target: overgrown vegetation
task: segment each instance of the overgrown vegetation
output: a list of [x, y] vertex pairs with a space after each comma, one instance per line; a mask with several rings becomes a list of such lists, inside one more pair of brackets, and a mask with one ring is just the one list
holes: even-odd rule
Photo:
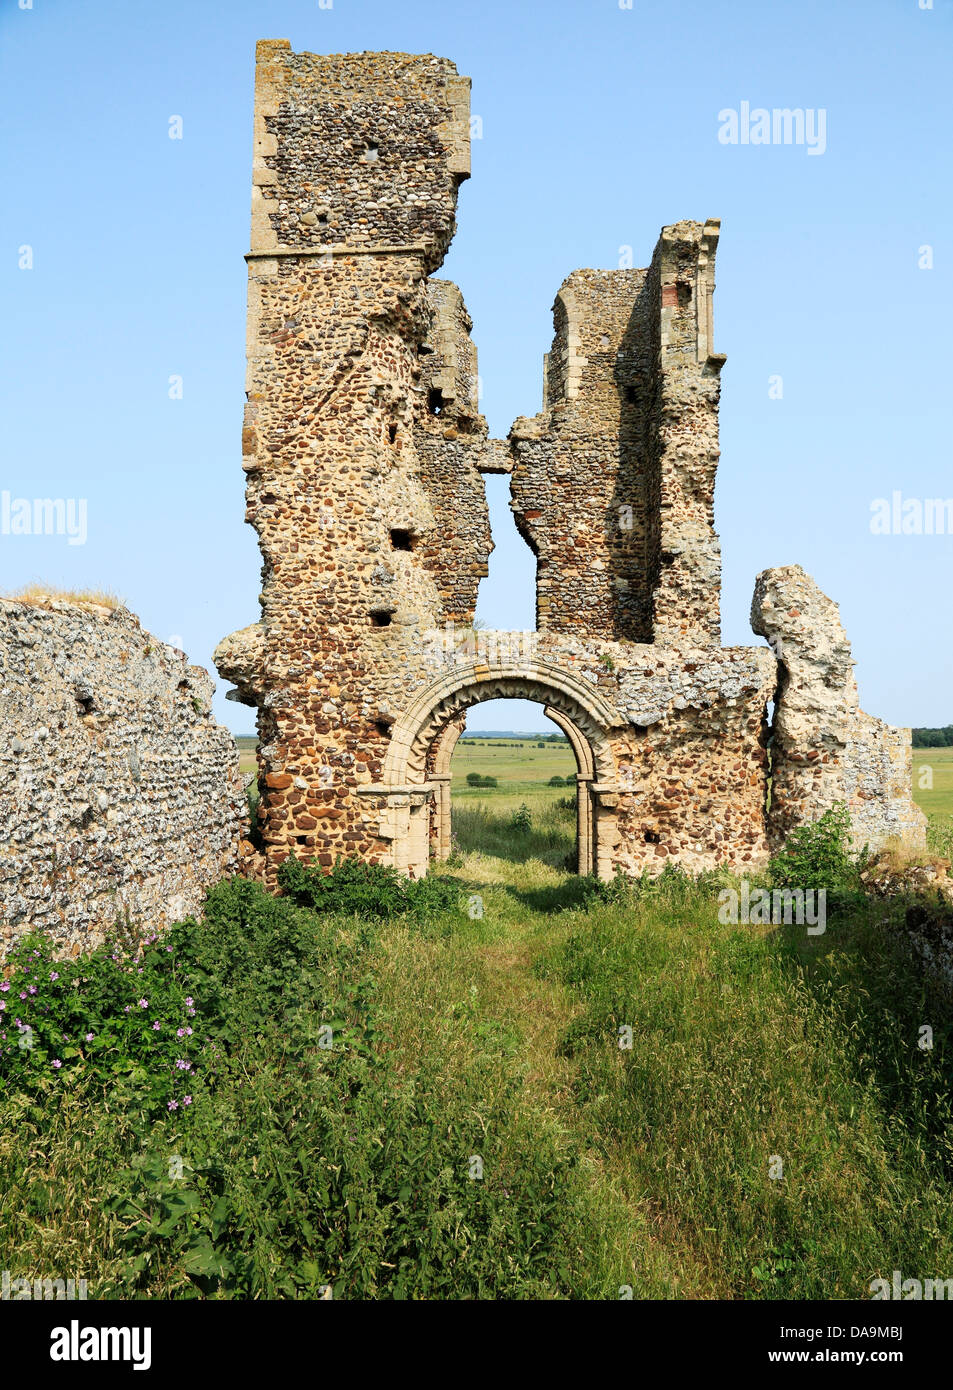
[[280, 887], [294, 901], [319, 913], [355, 914], [362, 918], [388, 918], [407, 913], [422, 919], [457, 908], [459, 893], [455, 884], [434, 874], [418, 881], [408, 879], [392, 867], [364, 863], [354, 859], [339, 859], [332, 872], [327, 873], [316, 867], [306, 865], [291, 855], [281, 866], [278, 873]]
[[2, 597], [42, 607], [51, 602], [61, 602], [83, 607], [107, 608], [111, 610], [125, 606], [124, 601], [111, 590], [85, 588], [77, 590], [63, 589], [37, 582], [33, 582], [14, 590], [3, 592]]
[[567, 808], [558, 804], [551, 803], [530, 816], [530, 824], [517, 836], [513, 836], [513, 821], [520, 811], [517, 807], [510, 816], [495, 812], [488, 806], [454, 806], [452, 822], [454, 842], [461, 852], [494, 857], [521, 863], [536, 860], [553, 867], [560, 866], [574, 849], [576, 828], [574, 802]]
[[863, 897], [839, 809], [791, 841], [764, 881], [828, 888], [834, 906], [820, 937], [799, 928], [722, 924], [717, 908], [726, 873], [693, 878], [671, 867], [658, 878], [602, 884], [565, 874], [557, 867], [573, 843], [572, 800], [514, 834], [511, 812], [456, 810], [457, 868], [414, 884], [389, 870], [341, 862], [329, 876], [291, 858], [282, 868], [283, 899], [236, 878], [212, 891], [205, 914], [137, 947], [123, 934], [84, 960], [56, 964], [41, 942], [22, 942], [4, 968], [0, 1143], [0, 1263], [16, 1277], [56, 1273], [89, 1279], [91, 1296], [369, 1298], [614, 1298], [628, 1285], [636, 1298], [861, 1298], [890, 1271], [945, 1278], [953, 1266], [953, 1131], [950, 999], [921, 972], [903, 933], [903, 905]]
[[866, 849], [855, 855], [850, 848], [850, 818], [846, 806], [841, 803], [831, 807], [814, 822], [797, 828], [790, 836], [783, 850], [769, 861], [767, 876], [772, 887], [826, 890], [829, 908], [863, 901], [862, 872], [867, 862]]

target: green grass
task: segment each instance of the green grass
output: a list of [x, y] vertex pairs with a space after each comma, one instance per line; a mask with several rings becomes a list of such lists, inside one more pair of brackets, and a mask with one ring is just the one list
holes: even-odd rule
[[[176, 927], [143, 962], [145, 976], [116, 974], [110, 959], [64, 967], [56, 984], [64, 1025], [83, 1039], [88, 998], [101, 1050], [64, 1040], [62, 1070], [45, 1066], [56, 1034], [42, 1035], [43, 1066], [8, 1060], [0, 1124], [0, 1267], [30, 1278], [57, 1273], [89, 1279], [91, 1296], [316, 1298], [330, 1284], [337, 1299], [615, 1299], [626, 1285], [637, 1299], [867, 1299], [876, 1276], [947, 1277], [953, 1270], [953, 1137], [951, 997], [919, 971], [903, 929], [904, 904], [847, 895], [819, 938], [793, 928], [740, 927], [719, 923], [716, 885], [669, 873], [655, 883], [601, 886], [564, 870], [575, 843], [571, 792], [545, 783], [574, 769], [568, 749], [461, 747], [454, 757], [454, 858], [419, 889], [367, 883], [352, 869], [333, 892], [306, 874], [293, 877], [294, 902], [236, 880], [213, 891], [203, 923]], [[195, 997], [192, 1105], [171, 1112], [165, 1097], [183, 1086], [159, 1039], [131, 1040], [123, 990], [141, 990], [172, 1028], [183, 999]], [[953, 817], [931, 815], [931, 848], [953, 848]], [[498, 777], [498, 789], [461, 789], [468, 770]], [[933, 1049], [917, 1047], [923, 1022], [933, 1027]], [[530, 808], [530, 828], [513, 826], [520, 804]]]
[[[169, 1113], [146, 1076], [71, 1065], [34, 1083], [19, 1071], [0, 1118], [0, 1264], [16, 1277], [63, 1272], [90, 1280], [90, 1296], [315, 1298], [329, 1284], [338, 1298], [616, 1299], [627, 1284], [636, 1298], [867, 1299], [871, 1280], [894, 1270], [945, 1278], [953, 1268], [953, 1141], [950, 1000], [921, 976], [905, 944], [901, 904], [856, 903], [823, 934], [720, 924], [715, 889], [674, 874], [623, 890], [565, 874], [555, 861], [572, 837], [557, 815], [533, 832], [544, 838], [515, 851], [509, 815], [461, 809], [457, 829], [467, 848], [425, 894], [385, 891], [389, 916], [339, 911], [365, 891], [354, 872], [328, 898], [303, 876], [297, 905], [237, 880], [214, 891], [203, 923], [176, 928], [125, 988], [174, 1003], [187, 988], [195, 1001], [198, 1048], [192, 1107]], [[923, 1021], [935, 1029], [931, 1052], [916, 1046]], [[80, 971], [99, 981], [113, 970], [107, 959]], [[619, 1048], [620, 1028], [632, 1028], [632, 1050]], [[95, 989], [100, 1015], [114, 995]]]
[[[576, 819], [574, 793], [553, 789], [552, 794], [531, 796], [528, 792], [522, 802], [517, 794], [497, 796], [492, 803], [471, 804], [470, 799], [455, 801], [452, 812], [452, 833], [454, 846], [460, 852], [501, 858], [518, 864], [534, 859], [560, 869], [575, 868]], [[531, 812], [531, 828], [522, 831], [514, 826], [513, 817], [520, 804], [525, 804]]]
[[953, 747], [913, 749], [913, 793], [916, 803], [930, 816], [953, 816]]
[[239, 751], [240, 770], [243, 774], [252, 772], [257, 773], [258, 768], [257, 761], [257, 736], [236, 736], [235, 741]]
[[[524, 803], [535, 817], [545, 816], [560, 798], [574, 794], [573, 788], [549, 788], [547, 782], [553, 775], [564, 777], [576, 771], [575, 757], [567, 744], [548, 744], [539, 749], [533, 739], [510, 740], [500, 747], [500, 740], [466, 740], [458, 741], [451, 763], [451, 786], [456, 818], [457, 808], [480, 814], [491, 808], [493, 813], [505, 816], [516, 811]], [[497, 777], [499, 786], [489, 789], [467, 787], [466, 776], [471, 772]]]
[[496, 776], [515, 784], [528, 784], [544, 782], [554, 775], [564, 776], [576, 770], [575, 758], [568, 744], [546, 744], [540, 749], [532, 739], [510, 740], [500, 747], [500, 741], [465, 738], [457, 742], [451, 765], [453, 791], [464, 790], [466, 775], [471, 772]]

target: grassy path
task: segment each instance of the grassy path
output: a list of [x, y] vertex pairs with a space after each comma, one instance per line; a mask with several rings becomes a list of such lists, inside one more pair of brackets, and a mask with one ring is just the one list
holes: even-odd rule
[[[423, 1020], [449, 1019], [447, 1066], [479, 1069], [479, 1047], [490, 1037], [501, 1040], [522, 1079], [521, 1112], [579, 1156], [577, 1178], [589, 1225], [585, 1261], [593, 1279], [582, 1296], [618, 1297], [618, 1287], [632, 1285], [635, 1297], [869, 1297], [869, 1282], [887, 1269], [953, 1265], [949, 1175], [953, 1168], [953, 1137], [942, 1057], [916, 1052], [916, 1026], [926, 1002], [897, 945], [869, 920], [842, 925], [826, 943], [779, 941], [776, 933], [720, 925], [714, 900], [691, 889], [683, 902], [661, 899], [625, 910], [606, 904], [572, 906], [580, 881], [536, 860], [521, 864], [471, 853], [453, 873], [483, 913], [438, 942], [414, 943], [406, 931], [390, 932], [384, 990], [407, 1066], [412, 1071]], [[634, 1049], [620, 1051], [616, 1036], [622, 1021], [634, 1026]]]
[[[554, 917], [548, 909], [528, 907], [528, 899], [572, 901], [576, 879], [535, 859], [522, 865], [473, 853], [450, 875], [461, 884], [476, 914], [439, 944], [415, 940], [411, 931], [388, 932], [387, 962], [381, 982], [382, 1001], [392, 1014], [408, 1070], [426, 1045], [421, 1036], [438, 1017], [447, 1025], [445, 1058], [451, 1070], [471, 1065], [487, 1042], [502, 1044], [521, 1081], [519, 1108], [537, 1130], [579, 1157], [579, 1198], [587, 1218], [589, 1243], [585, 1256], [594, 1278], [589, 1296], [616, 1297], [622, 1285], [641, 1284], [637, 1297], [674, 1295], [679, 1285], [672, 1271], [647, 1258], [648, 1220], [644, 1205], [626, 1195], [623, 1170], [593, 1144], [575, 1094], [579, 1067], [560, 1051], [560, 1042], [581, 1010], [580, 1000], [556, 977], [543, 975], [536, 969], [542, 956], [578, 925], [579, 914], [571, 911]], [[481, 1088], [490, 1082], [486, 1070], [481, 1077]]]
[[[336, 1298], [543, 1299], [710, 1298], [867, 1299], [875, 1277], [948, 1278], [953, 1270], [953, 1034], [950, 1001], [915, 968], [902, 930], [903, 904], [847, 897], [828, 917], [826, 934], [720, 922], [714, 887], [672, 874], [648, 885], [607, 891], [561, 870], [572, 826], [555, 805], [518, 833], [507, 818], [465, 808], [454, 824], [464, 851], [419, 889], [430, 905], [380, 913], [368, 899], [324, 915], [235, 879], [212, 891], [202, 925], [182, 923], [127, 981], [127, 964], [107, 951], [81, 968], [92, 977], [81, 1021], [64, 1012], [63, 1026], [96, 1036], [128, 1027], [138, 1058], [153, 1032], [124, 1003], [195, 995], [201, 1047], [190, 1109], [174, 1111], [153, 1095], [172, 1067], [130, 1060], [114, 1042], [103, 1054], [108, 1073], [76, 1062], [13, 1093], [0, 1116], [0, 1265], [33, 1278], [52, 1268], [90, 1278], [93, 1296], [317, 1298], [330, 1283]], [[56, 1008], [74, 1009], [72, 988], [43, 964], [39, 979]], [[932, 1048], [918, 1046], [925, 1022], [932, 1028]]]

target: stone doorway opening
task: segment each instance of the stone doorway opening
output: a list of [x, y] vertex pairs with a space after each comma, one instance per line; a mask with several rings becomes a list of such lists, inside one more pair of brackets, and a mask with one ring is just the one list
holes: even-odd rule
[[[508, 858], [539, 857], [552, 864], [587, 876], [594, 871], [594, 823], [591, 788], [595, 779], [595, 762], [588, 740], [571, 718], [553, 707], [491, 700], [482, 721], [484, 730], [491, 728], [497, 732], [488, 734], [466, 728], [472, 706], [452, 718], [432, 744], [428, 761], [428, 780], [435, 786], [430, 806], [430, 861], [446, 861], [453, 848], [476, 848], [487, 855]], [[547, 728], [515, 738], [542, 712], [548, 720]], [[572, 846], [564, 843], [571, 824]], [[527, 823], [521, 827], [518, 817], [525, 814]], [[532, 829], [534, 841], [524, 837]]]
[[427, 688], [394, 726], [380, 791], [386, 790], [389, 810], [382, 824], [392, 845], [390, 859], [394, 866], [416, 878], [424, 877], [432, 860], [447, 859], [451, 849], [452, 818], [450, 761], [465, 726], [468, 709], [487, 700], [526, 700], [543, 707], [546, 716], [565, 733], [576, 762], [576, 871], [611, 878], [611, 853], [618, 837], [615, 819], [616, 769], [608, 733], [611, 719], [599, 696], [578, 677], [538, 662], [508, 669], [454, 664]]

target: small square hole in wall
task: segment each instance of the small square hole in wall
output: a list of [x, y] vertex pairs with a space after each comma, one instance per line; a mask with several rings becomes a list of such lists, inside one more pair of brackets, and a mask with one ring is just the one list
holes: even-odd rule
[[442, 392], [439, 388], [429, 388], [428, 395], [428, 409], [429, 413], [436, 416], [441, 414], [445, 404]]
[[382, 628], [391, 625], [392, 617], [391, 612], [380, 610], [372, 610], [370, 614], [371, 626]]
[[379, 145], [375, 142], [368, 142], [362, 157], [365, 162], [376, 162], [379, 158]]
[[377, 733], [383, 737], [390, 737], [390, 725], [383, 720], [374, 721], [374, 726]]
[[405, 529], [395, 528], [390, 530], [390, 536], [392, 549], [399, 551], [412, 551], [414, 538], [411, 532]]
[[398, 428], [396, 424], [390, 424], [388, 427], [388, 438], [390, 443], [392, 444], [396, 443]]
[[647, 829], [644, 833], [644, 839], [646, 843], [655, 844], [660, 844], [660, 836], [657, 832]]

